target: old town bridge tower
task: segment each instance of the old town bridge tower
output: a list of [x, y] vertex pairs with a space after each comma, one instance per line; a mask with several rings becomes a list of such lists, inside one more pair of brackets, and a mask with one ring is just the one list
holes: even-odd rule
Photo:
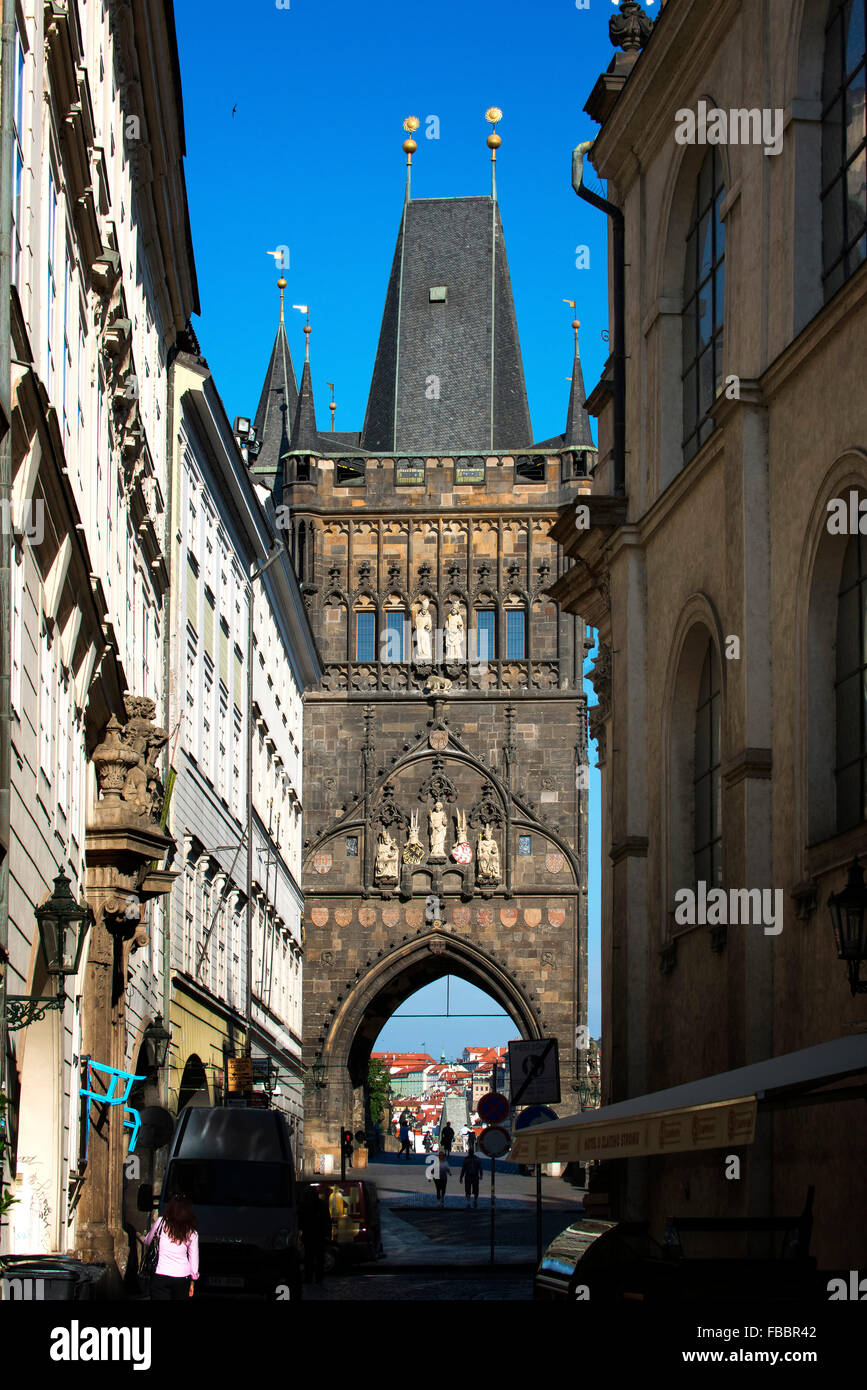
[[[282, 315], [255, 422], [259, 450], [254, 470], [286, 509], [288, 537], [324, 665], [322, 684], [305, 696], [303, 785], [305, 930], [303, 1004], [306, 1164], [323, 1151], [338, 1155], [340, 1127], [362, 1125], [368, 1059], [380, 1029], [403, 1001], [420, 986], [451, 973], [484, 989], [515, 1021], [510, 1037], [558, 1037], [564, 1107], [572, 1109], [587, 1010], [587, 712], [581, 683], [586, 635], [580, 619], [561, 613], [546, 593], [563, 565], [549, 531], [560, 508], [584, 488], [594, 458], [575, 329], [572, 383], [564, 434], [533, 444], [503, 228], [496, 196], [412, 199], [407, 186], [363, 428], [354, 433], [319, 430], [314, 412], [308, 323], [303, 373], [297, 386]], [[442, 903], [438, 921], [425, 911], [432, 894]]]

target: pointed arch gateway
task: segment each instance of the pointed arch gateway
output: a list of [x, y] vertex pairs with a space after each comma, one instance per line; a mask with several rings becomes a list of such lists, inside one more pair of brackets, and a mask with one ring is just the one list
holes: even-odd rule
[[433, 929], [403, 942], [369, 964], [336, 1009], [322, 1049], [323, 1061], [333, 1077], [336, 1068], [345, 1067], [350, 1086], [357, 1089], [366, 1082], [368, 1062], [378, 1034], [402, 1003], [420, 988], [452, 974], [482, 989], [509, 1014], [524, 1039], [542, 1037], [540, 1006], [533, 1001], [528, 982], [520, 981], [503, 963], [471, 941], [452, 932]]

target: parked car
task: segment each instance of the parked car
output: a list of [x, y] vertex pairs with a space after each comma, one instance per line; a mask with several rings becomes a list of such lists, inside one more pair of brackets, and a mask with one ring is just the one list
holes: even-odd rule
[[[296, 1178], [288, 1128], [282, 1114], [261, 1108], [186, 1108], [180, 1116], [169, 1147], [168, 1164], [159, 1202], [160, 1211], [172, 1195], [185, 1194], [193, 1204], [199, 1236], [200, 1266], [199, 1290], [206, 1294], [237, 1296], [254, 1295], [277, 1298], [302, 1297], [302, 1268], [297, 1209]], [[137, 1201], [142, 1211], [153, 1206], [152, 1188], [141, 1187]]]
[[340, 1264], [357, 1263], [379, 1259], [384, 1253], [381, 1236], [380, 1208], [377, 1189], [374, 1183], [356, 1179], [318, 1177], [303, 1181], [304, 1185], [326, 1192], [332, 1220], [332, 1239], [325, 1256], [325, 1270], [330, 1273]]

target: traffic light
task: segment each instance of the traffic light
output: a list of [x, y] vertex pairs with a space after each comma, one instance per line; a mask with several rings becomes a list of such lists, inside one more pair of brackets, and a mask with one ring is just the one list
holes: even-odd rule
[[351, 1153], [353, 1146], [353, 1136], [351, 1131], [345, 1128], [342, 1132], [342, 1148], [345, 1153]]

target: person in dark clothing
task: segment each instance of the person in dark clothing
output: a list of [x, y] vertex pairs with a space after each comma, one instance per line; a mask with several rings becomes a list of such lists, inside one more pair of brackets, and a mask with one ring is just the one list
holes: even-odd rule
[[326, 1245], [330, 1242], [332, 1233], [332, 1222], [327, 1203], [327, 1196], [321, 1195], [318, 1187], [306, 1184], [304, 1194], [299, 1213], [300, 1229], [304, 1248], [305, 1282], [322, 1283], [324, 1268], [324, 1257]]
[[399, 1133], [400, 1147], [399, 1154], [404, 1154], [407, 1162], [410, 1158], [410, 1139], [408, 1126], [402, 1117], [399, 1127]]
[[472, 1194], [474, 1208], [478, 1205], [479, 1186], [483, 1170], [481, 1161], [477, 1154], [471, 1150], [464, 1159], [460, 1176], [465, 1188], [466, 1200], [466, 1206], [470, 1207], [470, 1199]]
[[455, 1135], [451, 1125], [448, 1121], [442, 1130], [440, 1137], [440, 1145], [448, 1157], [450, 1155]]

